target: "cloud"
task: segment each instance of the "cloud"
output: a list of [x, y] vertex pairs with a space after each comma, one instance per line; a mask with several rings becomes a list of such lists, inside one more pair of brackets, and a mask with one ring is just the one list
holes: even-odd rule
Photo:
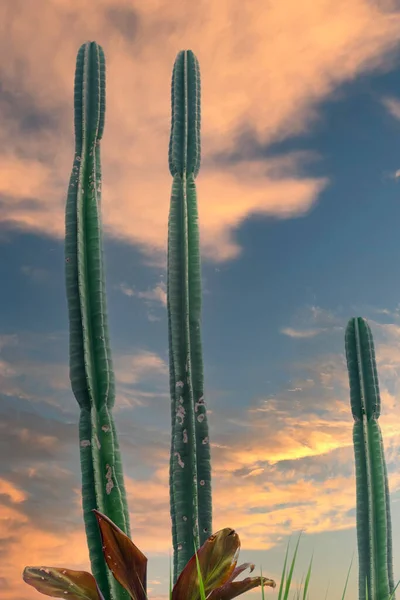
[[344, 326], [344, 321], [342, 317], [331, 311], [327, 310], [315, 305], [311, 305], [299, 310], [294, 317], [294, 322], [302, 324], [302, 327], [285, 327], [280, 330], [282, 334], [292, 338], [304, 339], [313, 338], [324, 333], [330, 333], [343, 330]]
[[317, 329], [301, 330], [297, 330], [289, 327], [281, 329], [281, 333], [287, 336], [294, 338], [309, 338], [314, 337], [318, 335], [327, 331], [327, 330], [323, 328]]
[[168, 367], [166, 363], [161, 357], [154, 353], [149, 351], [142, 351], [132, 356], [131, 355], [119, 356], [118, 361], [115, 368], [116, 378], [120, 383], [127, 384], [132, 384], [137, 383], [145, 377], [151, 377], [160, 375], [165, 376], [168, 372]]
[[397, 99], [393, 97], [386, 97], [382, 99], [382, 102], [385, 107], [391, 116], [393, 116], [395, 119], [400, 120], [400, 100]]
[[[387, 68], [391, 53], [398, 45], [399, 12], [366, 0], [307, 0], [301, 4], [292, 0], [267, 5], [259, 0], [250, 8], [237, 0], [227, 5], [204, 0], [186, 8], [176, 3], [145, 2], [133, 7], [128, 2], [98, 1], [89, 25], [77, 1], [62, 0], [54, 4], [39, 0], [33, 4], [6, 0], [1, 18], [6, 25], [0, 44], [1, 55], [8, 58], [1, 63], [2, 94], [0, 101], [0, 199], [3, 228], [11, 228], [60, 239], [64, 236], [64, 207], [73, 155], [73, 79], [77, 49], [85, 39], [95, 39], [104, 46], [107, 64], [107, 101], [105, 133], [102, 145], [104, 230], [112, 238], [137, 245], [149, 257], [165, 255], [168, 209], [172, 180], [167, 168], [170, 115], [170, 87], [173, 62], [179, 49], [191, 47], [199, 58], [202, 78], [202, 167], [197, 181], [203, 255], [216, 262], [232, 259], [241, 252], [234, 233], [249, 216], [296, 217], [307, 213], [327, 186], [328, 178], [307, 176], [299, 166], [302, 159], [297, 153], [275, 158], [266, 155], [271, 143], [308, 131], [319, 117], [318, 104], [329, 96], [339, 85], [375, 68]], [[218, 156], [237, 156], [222, 167]], [[245, 132], [250, 133], [250, 142], [242, 149], [241, 141]], [[68, 22], [70, 36], [62, 35]], [[285, 167], [275, 169], [280, 160]], [[36, 16], [46, 13], [45, 21]]]
[[48, 280], [50, 276], [50, 272], [45, 269], [36, 267], [29, 265], [23, 265], [20, 269], [22, 273], [30, 278], [35, 282], [40, 283]]
[[135, 296], [139, 298], [154, 302], [158, 302], [165, 306], [167, 305], [166, 285], [162, 282], [155, 287], [155, 288], [144, 291], [137, 291], [133, 288], [128, 287], [126, 284], [121, 284], [120, 289], [125, 295], [130, 296]]
[[147, 317], [150, 322], [160, 321], [162, 319], [155, 315], [152, 311], [161, 304], [162, 308], [167, 306], [167, 295], [165, 283], [162, 281], [152, 289], [148, 289], [147, 291], [138, 291], [132, 287], [128, 287], [124, 282], [117, 288], [125, 295], [129, 297], [137, 297], [144, 300], [148, 308]]

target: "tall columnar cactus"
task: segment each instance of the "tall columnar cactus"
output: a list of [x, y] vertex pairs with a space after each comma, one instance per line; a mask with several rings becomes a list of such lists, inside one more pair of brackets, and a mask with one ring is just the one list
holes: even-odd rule
[[351, 408], [354, 420], [353, 435], [356, 475], [357, 503], [357, 529], [359, 564], [359, 600], [366, 600], [366, 586], [369, 600], [387, 600], [394, 590], [392, 559], [392, 541], [389, 488], [382, 436], [378, 421], [380, 414], [381, 406], [373, 340], [371, 330], [364, 318], [352, 318], [348, 323], [345, 337], [346, 353], [350, 386], [350, 396]]
[[75, 154], [66, 207], [66, 236], [65, 240], [66, 284], [70, 329], [70, 377], [72, 389], [80, 407], [80, 420], [79, 427], [83, 506], [84, 518], [92, 571], [106, 600], [129, 600], [129, 595], [115, 579], [106, 564], [103, 554], [100, 533], [93, 509], [99, 510], [111, 519], [126, 535], [130, 535], [129, 517], [124, 486], [121, 460], [115, 425], [111, 411], [115, 400], [115, 385], [108, 333], [103, 258], [100, 204], [101, 200], [101, 180], [100, 141], [103, 134], [105, 114], [105, 60], [102, 48], [96, 42], [87, 42], [81, 46], [78, 52], [76, 64], [74, 98], [75, 120]]
[[203, 366], [200, 325], [201, 315], [201, 274], [197, 204], [195, 180], [200, 168], [200, 74], [198, 61], [192, 51], [180, 51], [175, 60], [172, 79], [172, 119], [169, 149], [169, 167], [173, 180], [168, 229], [168, 278], [167, 301], [168, 309], [172, 435], [170, 465], [170, 500], [174, 557], [174, 583], [193, 554], [195, 542], [197, 548], [203, 544], [212, 531], [211, 474], [209, 437], [203, 386]]

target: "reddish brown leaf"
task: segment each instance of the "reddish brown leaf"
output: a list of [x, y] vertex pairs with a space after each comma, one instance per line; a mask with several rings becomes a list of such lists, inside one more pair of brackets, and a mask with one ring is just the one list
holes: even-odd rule
[[[207, 600], [230, 600], [256, 587], [261, 586], [261, 576], [257, 577], [249, 577], [241, 581], [236, 582], [230, 581], [218, 588], [213, 590], [211, 594], [208, 596]], [[273, 580], [263, 577], [263, 582], [264, 586], [275, 588], [277, 584]]]
[[[197, 553], [206, 596], [214, 589], [224, 584], [230, 577], [236, 566], [238, 554], [240, 550], [240, 540], [238, 535], [232, 528], [225, 528], [210, 536], [201, 547]], [[181, 573], [172, 591], [172, 600], [198, 600], [199, 596], [199, 586], [196, 561], [196, 555], [193, 555]]]
[[105, 515], [94, 509], [93, 509], [99, 525], [102, 540], [104, 557], [114, 577], [128, 592], [131, 596], [133, 600], [146, 600], [147, 559], [144, 555], [126, 535]]
[[26, 567], [23, 572], [23, 580], [41, 593], [53, 597], [62, 598], [72, 600], [104, 600], [99, 592], [96, 582], [92, 574], [82, 571], [51, 567]]

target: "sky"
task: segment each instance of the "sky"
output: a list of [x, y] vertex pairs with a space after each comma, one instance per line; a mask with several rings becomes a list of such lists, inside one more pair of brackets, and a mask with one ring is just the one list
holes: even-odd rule
[[[241, 538], [240, 562], [254, 562], [256, 571], [279, 582], [288, 542], [290, 558], [302, 530], [294, 578], [299, 585], [313, 555], [310, 600], [340, 598], [354, 553], [346, 599], [356, 599], [358, 579], [355, 469], [348, 379], [344, 351], [344, 330], [351, 316], [367, 317], [374, 336], [382, 402], [381, 423], [391, 498], [395, 582], [400, 579], [400, 78], [400, 2], [396, 0], [254, 0], [140, 1], [126, 0], [3, 0], [0, 6], [0, 438], [0, 595], [3, 600], [37, 600], [40, 594], [21, 580], [24, 566], [44, 565], [91, 571], [82, 516], [78, 431], [79, 409], [70, 387], [68, 360], [68, 317], [64, 275], [64, 210], [74, 153], [73, 90], [76, 55], [82, 43], [94, 40], [103, 47], [106, 59], [106, 121], [101, 147], [103, 181], [102, 208], [109, 327], [117, 390], [114, 416], [119, 436], [134, 542], [148, 558], [148, 596], [154, 600], [167, 599], [172, 546], [169, 495], [170, 412], [166, 296], [167, 222], [172, 180], [168, 167], [172, 67], [179, 51], [191, 48], [200, 62], [202, 160], [197, 182], [203, 273], [203, 345], [206, 395], [211, 445], [214, 531], [232, 526]], [[242, 598], [261, 598], [260, 587]], [[266, 598], [277, 599], [277, 590], [266, 589]]]

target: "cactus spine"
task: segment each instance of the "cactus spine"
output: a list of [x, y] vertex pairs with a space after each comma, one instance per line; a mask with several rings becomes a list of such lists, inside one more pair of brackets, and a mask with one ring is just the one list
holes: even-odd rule
[[345, 338], [347, 362], [350, 386], [350, 402], [354, 420], [353, 435], [356, 475], [357, 501], [357, 529], [359, 564], [359, 600], [387, 600], [394, 590], [392, 559], [392, 543], [390, 503], [388, 480], [381, 429], [378, 422], [381, 406], [373, 340], [369, 325], [364, 318], [353, 318], [348, 322]]
[[69, 314], [70, 336], [70, 377], [72, 389], [80, 407], [80, 420], [79, 427], [83, 509], [92, 572], [106, 600], [129, 600], [129, 595], [114, 578], [105, 562], [98, 525], [92, 509], [97, 509], [110, 518], [126, 535], [130, 535], [129, 517], [124, 486], [121, 459], [112, 410], [115, 400], [115, 386], [108, 331], [103, 260], [100, 202], [101, 198], [101, 178], [100, 145], [104, 127], [105, 111], [105, 60], [102, 48], [96, 42], [87, 42], [80, 47], [76, 63], [74, 97], [75, 153], [66, 206], [66, 236], [65, 240], [66, 286]]
[[198, 549], [212, 533], [211, 473], [209, 437], [203, 386], [203, 364], [200, 325], [201, 317], [201, 273], [197, 202], [195, 180], [200, 168], [200, 74], [198, 61], [191, 49], [179, 52], [175, 60], [172, 79], [172, 117], [169, 150], [169, 167], [173, 180], [168, 227], [168, 281], [167, 292], [172, 435], [170, 465], [170, 499], [174, 556], [174, 583], [194, 552], [194, 541]]

